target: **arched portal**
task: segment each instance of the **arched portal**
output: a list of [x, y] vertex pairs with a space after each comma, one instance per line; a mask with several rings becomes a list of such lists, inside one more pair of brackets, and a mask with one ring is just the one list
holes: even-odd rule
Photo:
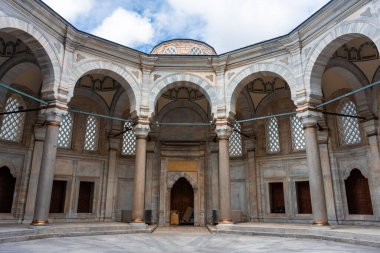
[[351, 172], [349, 177], [345, 180], [345, 184], [347, 200], [349, 214], [361, 214], [372, 215], [373, 213], [370, 191], [368, 183], [368, 179], [363, 176], [359, 169], [353, 169]]
[[180, 177], [177, 181], [173, 186], [171, 190], [171, 194], [170, 207], [171, 211], [178, 211], [180, 224], [194, 224], [193, 220], [192, 215], [193, 217], [194, 203], [194, 191], [190, 183], [183, 177]]
[[11, 173], [9, 168], [7, 167], [1, 167], [0, 170], [0, 213], [11, 213], [14, 192], [16, 179], [15, 178]]

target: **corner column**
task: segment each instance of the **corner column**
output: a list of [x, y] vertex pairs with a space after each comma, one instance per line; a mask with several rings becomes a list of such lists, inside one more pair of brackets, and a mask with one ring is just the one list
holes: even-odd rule
[[134, 128], [136, 139], [136, 149], [135, 166], [134, 189], [134, 195], [132, 215], [132, 223], [144, 223], [144, 207], [145, 187], [146, 159], [147, 141], [147, 137], [150, 130], [149, 125], [149, 120], [138, 120], [138, 124]]
[[232, 224], [231, 197], [230, 171], [229, 160], [229, 138], [233, 129], [225, 122], [221, 123], [217, 122], [216, 131], [219, 141], [219, 194], [220, 198], [219, 205], [220, 209], [219, 220], [219, 224]]
[[37, 226], [41, 226], [48, 225], [48, 218], [50, 206], [51, 195], [54, 175], [57, 147], [58, 134], [61, 121], [63, 116], [67, 110], [67, 106], [57, 105], [56, 102], [48, 105], [45, 113], [46, 117], [46, 128], [45, 139], [43, 147], [43, 152], [42, 157], [41, 166], [37, 188], [37, 192], [34, 213], [33, 220], [31, 225]]
[[317, 120], [321, 117], [321, 113], [315, 111], [307, 110], [298, 113], [298, 117], [300, 118], [304, 128], [305, 134], [307, 161], [309, 173], [309, 180], [313, 217], [313, 225], [322, 226], [328, 226], [327, 210], [326, 206], [324, 185], [322, 169], [317, 136]]
[[377, 196], [380, 196], [380, 157], [378, 133], [377, 131], [378, 127], [378, 119], [371, 119], [361, 123], [366, 135], [367, 135], [370, 151], [369, 156], [370, 154], [370, 159], [368, 159], [370, 170], [370, 178], [369, 179], [371, 195], [373, 210], [374, 215], [379, 216], [380, 214], [380, 198]]

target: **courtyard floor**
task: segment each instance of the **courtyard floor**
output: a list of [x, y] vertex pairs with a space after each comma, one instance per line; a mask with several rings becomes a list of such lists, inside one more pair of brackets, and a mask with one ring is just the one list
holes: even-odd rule
[[40, 239], [28, 241], [0, 244], [0, 252], [5, 252], [9, 253], [18, 252], [29, 253], [36, 252], [40, 253], [55, 252], [63, 252], [68, 253], [81, 252], [137, 252], [141, 253], [150, 252], [260, 252], [316, 252], [320, 253], [327, 252], [357, 253], [364, 252], [380, 252], [379, 248], [342, 243], [323, 240], [261, 236], [229, 234], [210, 234], [206, 227], [159, 227], [152, 233], [84, 236]]

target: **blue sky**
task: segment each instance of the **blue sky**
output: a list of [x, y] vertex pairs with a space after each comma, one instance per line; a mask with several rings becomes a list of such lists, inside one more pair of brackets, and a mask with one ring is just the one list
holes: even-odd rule
[[265, 40], [280, 36], [288, 33], [329, 1], [330, 0], [42, 0], [71, 23], [78, 29], [139, 50], [149, 53], [154, 46], [163, 41], [176, 38], [189, 38], [203, 41], [213, 46], [219, 54], [246, 46]]

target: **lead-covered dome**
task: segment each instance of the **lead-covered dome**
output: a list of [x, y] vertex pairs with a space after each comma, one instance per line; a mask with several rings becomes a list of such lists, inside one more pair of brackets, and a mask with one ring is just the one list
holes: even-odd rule
[[187, 55], [216, 55], [216, 53], [213, 47], [204, 42], [195, 40], [187, 39], [172, 39], [174, 40], [165, 41], [157, 45], [152, 49], [151, 54], [166, 54]]

